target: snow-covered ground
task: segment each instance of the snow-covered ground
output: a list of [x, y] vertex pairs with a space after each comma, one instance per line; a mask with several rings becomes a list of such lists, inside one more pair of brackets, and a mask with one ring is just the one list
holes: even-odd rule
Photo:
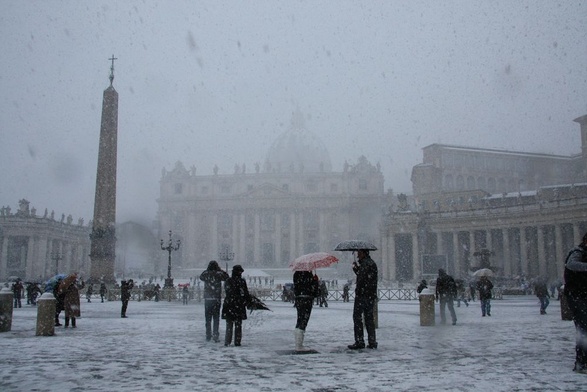
[[[35, 337], [36, 309], [28, 305], [14, 310], [12, 331], [0, 334], [0, 391], [135, 391], [149, 390], [200, 391], [419, 391], [587, 391], [587, 376], [572, 372], [574, 356], [574, 329], [572, 321], [561, 321], [559, 301], [552, 300], [546, 316], [540, 316], [537, 297], [527, 296], [492, 301], [492, 317], [481, 317], [479, 302], [457, 308], [458, 325], [420, 327], [418, 301], [381, 301], [379, 307], [378, 350], [351, 351], [343, 349], [353, 341], [352, 322], [352, 303], [330, 302], [328, 308], [314, 307], [306, 335], [306, 344], [320, 352], [312, 355], [280, 355], [275, 351], [293, 347], [295, 310], [289, 302], [267, 302], [272, 311], [255, 311], [244, 324], [242, 347], [226, 347], [221, 343], [206, 342], [204, 334], [204, 309], [202, 303], [130, 301], [127, 319], [120, 319], [120, 302], [82, 302], [82, 316], [76, 329], [56, 327], [56, 335], [51, 337]], [[225, 329], [221, 319], [221, 336]]]

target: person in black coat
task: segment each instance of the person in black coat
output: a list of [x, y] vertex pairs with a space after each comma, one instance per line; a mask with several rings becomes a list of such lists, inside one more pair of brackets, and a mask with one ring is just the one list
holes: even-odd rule
[[423, 290], [428, 288], [427, 282], [424, 278], [419, 284], [417, 287], [417, 293], [420, 294]]
[[482, 317], [491, 316], [491, 303], [493, 284], [486, 275], [479, 278], [479, 279], [476, 285], [476, 288], [479, 294], [479, 298], [481, 303]]
[[121, 281], [121, 299], [122, 303], [121, 314], [121, 318], [127, 318], [126, 314], [127, 306], [128, 308], [128, 303], [131, 297], [131, 291], [134, 287], [134, 282], [131, 278], [130, 280], [126, 281], [125, 280]]
[[355, 302], [354, 300], [353, 318], [355, 343], [347, 347], [350, 349], [360, 349], [365, 348], [363, 322], [368, 333], [368, 348], [376, 349], [377, 345], [374, 315], [374, 309], [377, 299], [377, 264], [370, 258], [368, 250], [357, 250], [357, 261], [353, 263], [353, 271], [356, 275]]
[[246, 307], [250, 302], [251, 298], [247, 287], [246, 280], [241, 277], [244, 270], [240, 265], [235, 265], [232, 270], [232, 276], [226, 280], [225, 287], [225, 297], [222, 309], [222, 319], [226, 319], [225, 346], [229, 346], [232, 341], [233, 331], [234, 329], [234, 346], [240, 346], [242, 338], [242, 321], [247, 319]]
[[445, 308], [448, 307], [452, 320], [452, 324], [455, 325], [457, 320], [456, 314], [454, 308], [454, 299], [457, 295], [455, 282], [452, 276], [448, 275], [445, 270], [441, 268], [438, 272], [438, 276], [436, 284], [436, 301], [439, 302], [440, 310], [441, 324], [446, 324]]
[[297, 318], [294, 333], [296, 350], [304, 350], [303, 344], [305, 331], [310, 317], [313, 305], [313, 299], [319, 295], [319, 286], [312, 273], [308, 271], [296, 271], [293, 275], [295, 302], [295, 306], [297, 310]]
[[575, 350], [576, 354], [575, 365], [573, 370], [578, 373], [587, 374], [587, 233], [582, 237], [582, 242], [569, 253], [565, 262], [564, 279], [565, 279], [564, 294], [573, 316], [573, 320], [576, 328], [576, 343]]
[[222, 282], [227, 280], [229, 276], [227, 272], [223, 271], [215, 260], [209, 262], [207, 269], [200, 275], [200, 280], [204, 282], [205, 317], [206, 339], [208, 342], [213, 338], [215, 343], [219, 341], [219, 323], [221, 303], [221, 298]]

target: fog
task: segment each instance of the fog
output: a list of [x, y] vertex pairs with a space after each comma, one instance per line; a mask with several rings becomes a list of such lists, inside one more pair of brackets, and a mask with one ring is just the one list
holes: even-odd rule
[[307, 129], [320, 137], [329, 150], [334, 171], [341, 171], [345, 160], [353, 164], [361, 154], [381, 166], [389, 190], [411, 193], [410, 169], [422, 160], [421, 147], [437, 143], [570, 155], [580, 153], [579, 128], [572, 120], [587, 113], [587, 3], [575, 1], [478, 1], [361, 1], [164, 1], [3, 1], [0, 19], [0, 165], [0, 204], [17, 208], [18, 199], [26, 198], [41, 216], [45, 208], [88, 221], [92, 218], [103, 90], [109, 86], [110, 56], [115, 55], [114, 86], [119, 94], [117, 220], [147, 223], [155, 219], [162, 167], [170, 170], [179, 159], [188, 168], [195, 165], [198, 174], [211, 174], [215, 164], [221, 174], [232, 174], [235, 163], [252, 169], [256, 162], [263, 163], [271, 142], [289, 127], [293, 111], [301, 110]]

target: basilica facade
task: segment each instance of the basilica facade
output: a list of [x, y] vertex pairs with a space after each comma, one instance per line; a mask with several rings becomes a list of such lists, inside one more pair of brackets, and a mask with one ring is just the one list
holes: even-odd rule
[[197, 174], [195, 168], [188, 169], [179, 161], [171, 171], [163, 170], [160, 182], [161, 190], [158, 215], [159, 229], [161, 237], [171, 229], [174, 238], [181, 239], [181, 248], [173, 255], [176, 265], [187, 270], [204, 268], [211, 259], [229, 259], [249, 267], [286, 268], [294, 258], [307, 253], [332, 250], [340, 241], [359, 238], [378, 243], [380, 239], [379, 229], [385, 197], [383, 188], [384, 179], [378, 164], [373, 164], [362, 155], [354, 165], [346, 163], [338, 170], [333, 170], [328, 152], [321, 140], [305, 128], [303, 120], [298, 112], [292, 120], [290, 128], [276, 139], [267, 154], [265, 162], [248, 171], [245, 165], [235, 165], [233, 173], [223, 175], [216, 166], [208, 174]]

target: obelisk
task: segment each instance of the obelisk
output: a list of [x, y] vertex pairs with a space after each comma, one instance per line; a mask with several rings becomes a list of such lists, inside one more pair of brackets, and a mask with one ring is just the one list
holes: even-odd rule
[[115, 248], [116, 239], [115, 234], [116, 204], [117, 151], [118, 101], [118, 94], [113, 86], [114, 72], [114, 55], [110, 58], [112, 62], [110, 76], [110, 86], [103, 92], [103, 99], [99, 147], [95, 195], [93, 224], [90, 236], [91, 240], [91, 247], [90, 256], [91, 262], [90, 281], [95, 282], [102, 280], [107, 283], [114, 281]]

